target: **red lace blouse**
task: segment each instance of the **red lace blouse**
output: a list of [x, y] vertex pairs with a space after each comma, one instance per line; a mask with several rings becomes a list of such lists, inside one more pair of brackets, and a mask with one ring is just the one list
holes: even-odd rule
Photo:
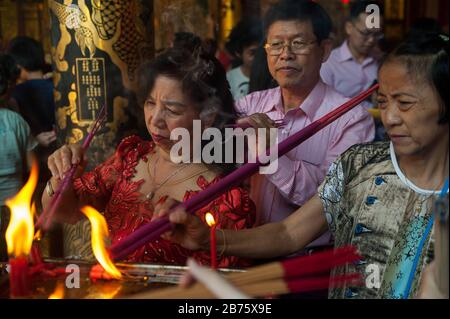
[[[140, 159], [147, 161], [154, 148], [154, 143], [143, 140], [136, 136], [131, 136], [123, 140], [118, 147], [114, 155], [98, 166], [91, 172], [86, 173], [74, 181], [74, 187], [78, 196], [83, 203], [92, 205], [98, 210], [104, 213], [112, 239], [112, 243], [118, 242], [144, 224], [150, 222], [155, 208], [150, 201], [142, 199], [143, 197], [139, 190], [145, 180], [132, 181], [136, 167]], [[207, 212], [211, 212], [217, 222], [217, 228], [238, 230], [253, 227], [255, 219], [255, 206], [244, 189], [236, 187], [230, 190], [195, 213], [205, 223], [204, 216]], [[165, 240], [160, 239], [142, 247], [129, 256], [127, 262], [142, 262], [168, 264], [185, 265], [188, 256], [193, 256], [199, 263], [207, 265], [211, 264], [209, 252], [190, 251], [178, 245]], [[249, 261], [234, 257], [224, 256], [218, 262], [219, 267], [226, 267], [247, 266]], [[197, 180], [198, 186], [203, 189], [218, 181], [220, 177], [215, 178], [210, 184], [202, 175]], [[184, 202], [198, 192], [187, 190], [184, 196]], [[160, 201], [166, 199], [160, 197]]]

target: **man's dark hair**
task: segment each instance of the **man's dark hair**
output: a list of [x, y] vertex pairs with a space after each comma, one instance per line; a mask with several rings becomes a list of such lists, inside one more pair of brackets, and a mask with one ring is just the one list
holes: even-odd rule
[[380, 14], [383, 15], [384, 13], [384, 7], [379, 3], [381, 2], [375, 1], [358, 0], [353, 2], [352, 3], [350, 7], [350, 20], [354, 22], [354, 21], [358, 20], [359, 16], [363, 13], [367, 13], [366, 10], [369, 5], [377, 5], [380, 9]]
[[246, 18], [245, 20], [241, 20], [232, 30], [225, 45], [226, 48], [229, 53], [234, 56], [241, 55], [246, 47], [248, 47], [254, 44], [258, 44], [262, 42], [263, 37], [262, 24], [260, 20], [256, 18]]
[[12, 39], [8, 47], [8, 53], [13, 57], [16, 62], [16, 64], [22, 67], [28, 71], [37, 71], [42, 70], [45, 64], [44, 51], [42, 45], [37, 41], [32, 38], [24, 36], [20, 36]]
[[312, 25], [314, 33], [319, 43], [326, 39], [328, 39], [332, 30], [332, 20], [326, 11], [318, 4], [312, 1], [306, 0], [281, 0], [281, 1], [273, 5], [268, 11], [265, 17], [264, 24], [264, 30], [267, 37], [269, 28], [276, 22], [281, 21], [298, 21], [305, 22], [310, 21]]
[[416, 37], [412, 38], [410, 37], [400, 45], [382, 61], [380, 68], [386, 64], [395, 61], [401, 61], [406, 67], [410, 76], [421, 81], [426, 81], [429, 85], [435, 89], [442, 103], [440, 113], [439, 124], [449, 123], [449, 92], [448, 88], [449, 76], [449, 39], [448, 35], [436, 33], [430, 33], [428, 34], [420, 34]]

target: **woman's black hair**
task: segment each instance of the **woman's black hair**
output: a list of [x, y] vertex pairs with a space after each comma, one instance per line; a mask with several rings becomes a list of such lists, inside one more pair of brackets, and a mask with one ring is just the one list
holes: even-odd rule
[[424, 79], [436, 90], [442, 103], [440, 111], [439, 124], [449, 123], [449, 92], [448, 88], [449, 78], [449, 36], [441, 33], [424, 33], [419, 34], [415, 37], [409, 37], [406, 41], [401, 44], [383, 60], [380, 67], [389, 62], [396, 60], [402, 61], [406, 66], [409, 74], [417, 78]]
[[260, 19], [256, 18], [248, 18], [241, 20], [231, 31], [228, 40], [225, 44], [226, 49], [233, 57], [237, 58], [243, 54], [245, 48], [249, 47], [255, 44], [258, 44], [262, 41], [263, 37], [262, 23]]
[[[193, 37], [184, 46], [178, 45], [168, 49], [154, 59], [146, 63], [140, 68], [139, 77], [138, 99], [140, 104], [144, 105], [145, 101], [155, 85], [156, 79], [160, 76], [164, 76], [181, 81], [183, 92], [198, 109], [201, 118], [211, 115], [215, 115], [215, 119], [212, 127], [219, 128], [222, 132], [222, 136], [225, 136], [224, 131], [227, 124], [235, 123], [237, 116], [234, 106], [234, 102], [226, 76], [226, 72], [222, 65], [212, 53], [209, 47], [205, 46], [201, 40], [197, 37]], [[215, 164], [214, 167], [219, 168], [222, 172], [227, 173], [236, 168], [235, 164]], [[203, 142], [206, 145], [208, 141]]]
[[14, 84], [18, 77], [20, 73], [20, 71], [16, 65], [14, 59], [10, 55], [6, 54], [0, 54], [0, 97], [7, 93], [9, 87]]
[[38, 71], [43, 69], [45, 65], [45, 56], [43, 47], [41, 43], [30, 37], [24, 36], [18, 36], [10, 41], [7, 51], [14, 59], [16, 63], [28, 71]]
[[257, 50], [254, 58], [251, 70], [249, 86], [249, 93], [270, 89], [279, 85], [277, 83], [270, 73], [267, 62], [267, 54], [265, 49], [263, 45], [260, 45]]

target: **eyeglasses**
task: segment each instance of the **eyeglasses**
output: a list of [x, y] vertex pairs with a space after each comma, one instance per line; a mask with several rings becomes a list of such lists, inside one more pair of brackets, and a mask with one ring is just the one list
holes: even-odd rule
[[366, 30], [361, 30], [357, 27], [355, 23], [352, 23], [352, 24], [362, 37], [367, 40], [368, 39], [371, 37], [378, 41], [379, 40], [381, 40], [384, 36], [383, 32], [379, 31], [373, 32]]
[[292, 53], [300, 55], [301, 54], [307, 54], [311, 53], [311, 49], [310, 45], [318, 42], [316, 41], [305, 42], [303, 39], [293, 39], [287, 43], [280, 41], [276, 40], [270, 43], [265, 43], [264, 47], [269, 55], [275, 56], [280, 55], [283, 51], [285, 47], [289, 47]]

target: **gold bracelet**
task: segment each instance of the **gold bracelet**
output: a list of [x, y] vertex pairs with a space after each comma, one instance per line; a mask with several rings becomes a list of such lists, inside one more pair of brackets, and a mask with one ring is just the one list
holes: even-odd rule
[[226, 248], [226, 239], [225, 235], [224, 230], [218, 228], [218, 231], [219, 229], [222, 233], [223, 239], [223, 248], [218, 257], [220, 257], [218, 258], [222, 257], [225, 252]]

